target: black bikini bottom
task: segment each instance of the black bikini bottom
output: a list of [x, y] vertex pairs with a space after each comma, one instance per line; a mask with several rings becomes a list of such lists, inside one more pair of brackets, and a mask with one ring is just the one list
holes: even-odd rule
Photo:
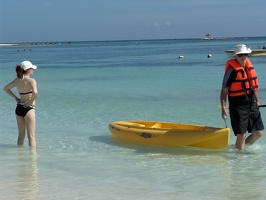
[[22, 107], [25, 105], [21, 104], [17, 104], [16, 110], [15, 111], [16, 115], [20, 116], [25, 117], [28, 111], [31, 111], [29, 110], [36, 108], [34, 106], [30, 106], [26, 108]]

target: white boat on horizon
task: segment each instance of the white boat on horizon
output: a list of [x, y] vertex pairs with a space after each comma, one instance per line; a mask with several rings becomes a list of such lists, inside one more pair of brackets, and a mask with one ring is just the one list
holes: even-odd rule
[[[252, 49], [251, 47], [252, 52], [248, 55], [251, 56], [266, 56], [266, 45], [265, 45], [261, 48], [263, 49]], [[225, 50], [225, 54], [226, 52], [229, 56], [233, 56], [234, 52], [234, 50]]]

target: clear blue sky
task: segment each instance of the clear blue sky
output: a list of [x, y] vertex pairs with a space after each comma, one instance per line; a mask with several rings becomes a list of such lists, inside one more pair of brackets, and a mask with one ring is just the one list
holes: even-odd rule
[[266, 0], [0, 0], [0, 43], [19, 42], [50, 41], [84, 41], [105, 40], [150, 39], [195, 38], [204, 37], [208, 32], [214, 37], [266, 36], [265, 14], [266, 4]]

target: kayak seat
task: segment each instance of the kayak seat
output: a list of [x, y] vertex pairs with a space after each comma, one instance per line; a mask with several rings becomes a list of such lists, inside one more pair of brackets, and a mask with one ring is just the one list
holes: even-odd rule
[[160, 123], [156, 123], [152, 125], [151, 128], [161, 128], [162, 126], [162, 124]]

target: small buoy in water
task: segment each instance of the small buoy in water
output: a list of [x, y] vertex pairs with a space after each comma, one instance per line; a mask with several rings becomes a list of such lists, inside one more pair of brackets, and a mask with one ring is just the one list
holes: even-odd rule
[[180, 56], [177, 58], [184, 58], [184, 56]]
[[208, 54], [207, 58], [211, 58], [213, 56], [210, 54]]

